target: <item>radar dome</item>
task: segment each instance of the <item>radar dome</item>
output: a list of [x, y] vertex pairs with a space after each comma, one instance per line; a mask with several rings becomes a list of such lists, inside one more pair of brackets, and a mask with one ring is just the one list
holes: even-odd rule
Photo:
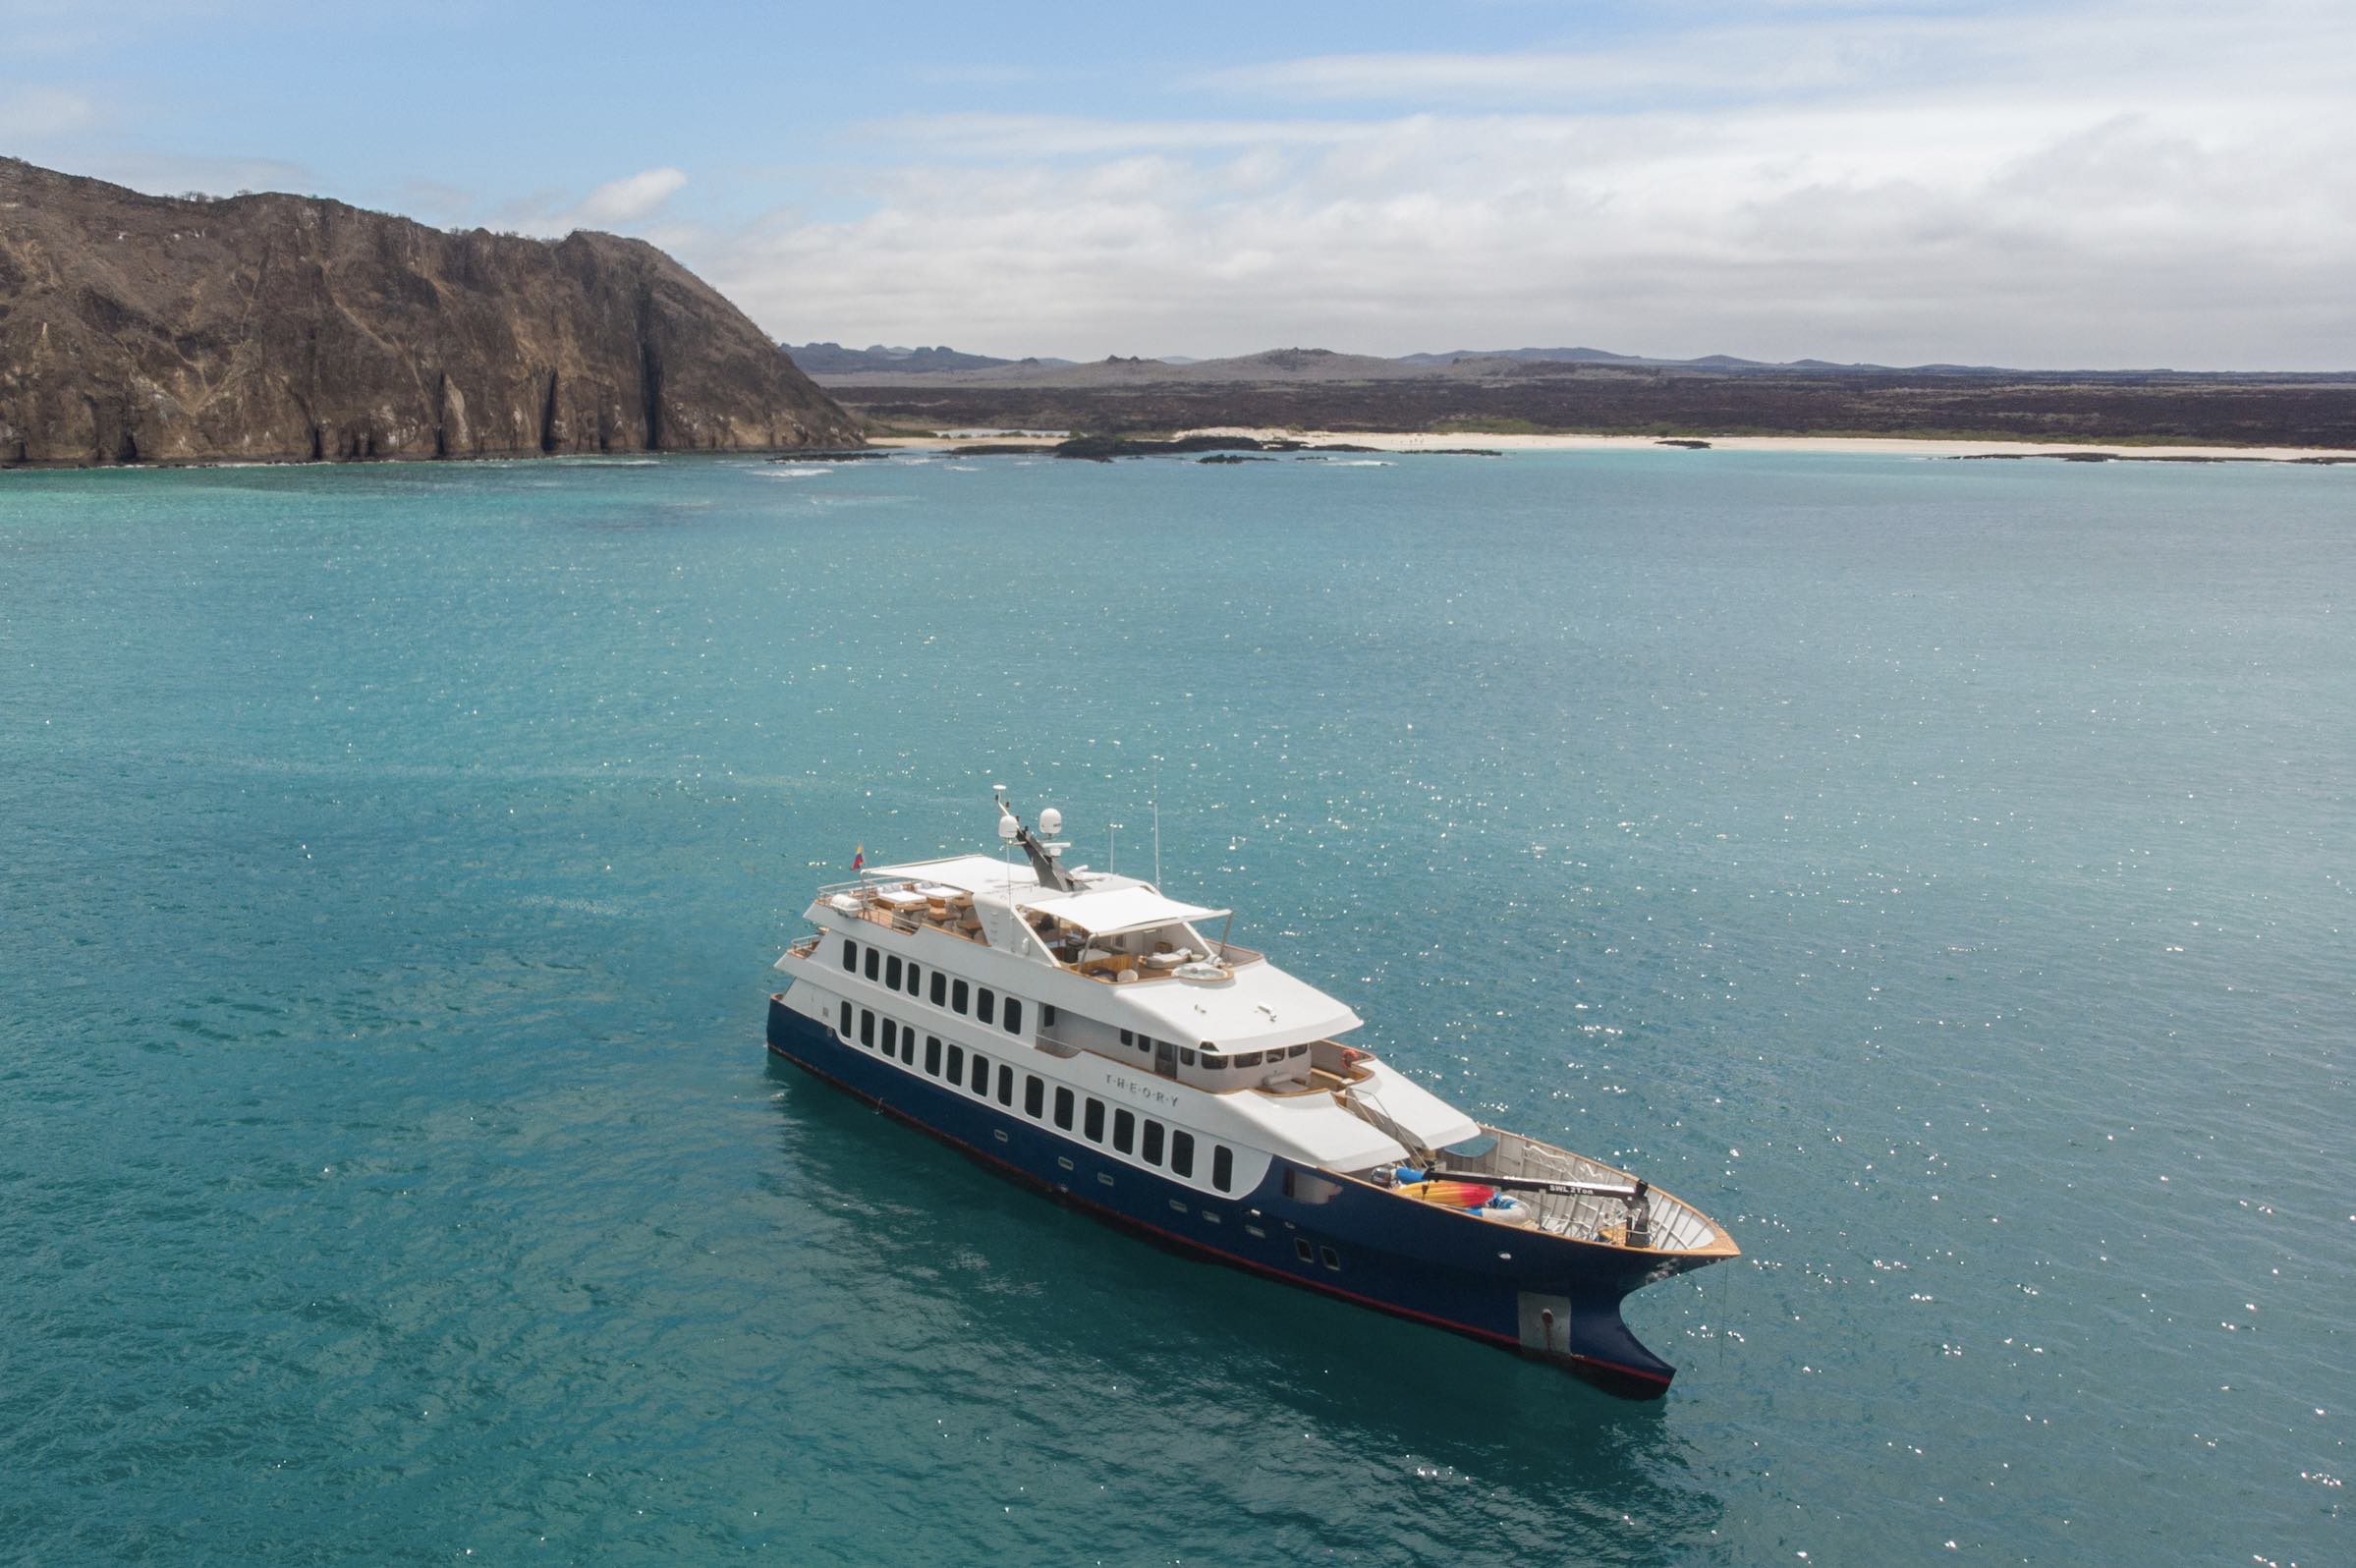
[[1016, 838], [1019, 831], [1019, 822], [1012, 813], [1003, 813], [999, 819], [997, 827], [998, 835], [1004, 840], [1010, 841]]
[[1062, 814], [1058, 809], [1048, 808], [1041, 811], [1038, 820], [1040, 828], [1044, 834], [1051, 837], [1059, 833], [1063, 824]]

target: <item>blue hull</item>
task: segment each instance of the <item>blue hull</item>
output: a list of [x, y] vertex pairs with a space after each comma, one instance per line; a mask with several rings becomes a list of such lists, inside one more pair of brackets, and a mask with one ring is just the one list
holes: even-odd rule
[[1276, 1161], [1255, 1192], [1215, 1198], [1107, 1157], [1094, 1147], [866, 1052], [771, 997], [766, 1043], [774, 1053], [952, 1146], [995, 1171], [1156, 1244], [1472, 1337], [1561, 1367], [1609, 1392], [1631, 1398], [1657, 1398], [1666, 1391], [1675, 1370], [1646, 1349], [1626, 1328], [1617, 1305], [1629, 1291], [1682, 1269], [1612, 1248], [1493, 1224]]

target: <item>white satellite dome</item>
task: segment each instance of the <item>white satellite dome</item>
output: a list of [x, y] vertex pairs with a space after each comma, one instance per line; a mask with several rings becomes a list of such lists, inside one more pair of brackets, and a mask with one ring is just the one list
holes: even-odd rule
[[1045, 835], [1052, 837], [1060, 832], [1063, 824], [1063, 817], [1059, 810], [1050, 807], [1041, 811], [1038, 819], [1040, 828]]

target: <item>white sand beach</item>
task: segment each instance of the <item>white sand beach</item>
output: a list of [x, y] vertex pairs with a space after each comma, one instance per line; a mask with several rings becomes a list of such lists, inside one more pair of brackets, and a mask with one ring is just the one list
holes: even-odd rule
[[[1711, 436], [1689, 438], [1708, 441], [1713, 450], [1930, 457], [2055, 457], [2077, 453], [2121, 458], [2280, 461], [2325, 460], [2356, 461], [2356, 450], [2324, 448], [2014, 442], [1906, 438]], [[1314, 444], [1344, 443], [1399, 452], [1472, 448], [1509, 451], [1663, 450], [1664, 438], [1624, 435], [1432, 433], [1374, 433], [1351, 431], [1311, 431], [1246, 427], [1206, 427], [1181, 434], [1249, 436], [1264, 440], [1298, 440]]]
[[[2305, 447], [2019, 442], [1914, 438], [1725, 436], [1664, 438], [1629, 435], [1383, 432], [1283, 429], [1272, 427], [1213, 426], [1180, 430], [1180, 436], [1238, 436], [1269, 441], [1298, 441], [1314, 445], [1344, 444], [1401, 453], [1471, 449], [1507, 452], [1678, 450], [1671, 441], [1706, 440], [1711, 450], [1893, 456], [1923, 458], [2013, 458], [2106, 457], [2125, 460], [2324, 462], [2356, 464], [2356, 449]], [[1049, 449], [1058, 444], [1056, 437], [1016, 435], [870, 436], [869, 445], [887, 448], [954, 449], [981, 444]]]

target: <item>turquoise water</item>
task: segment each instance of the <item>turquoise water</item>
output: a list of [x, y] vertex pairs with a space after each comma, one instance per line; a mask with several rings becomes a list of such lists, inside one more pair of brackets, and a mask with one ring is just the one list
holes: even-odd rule
[[[721, 461], [0, 476], [0, 1558], [32, 1562], [1365, 1562], [2309, 1564], [2350, 1561], [2356, 985], [2356, 472], [1632, 452], [1364, 466]], [[1162, 1255], [1045, 1204], [763, 1056], [764, 982], [811, 888], [849, 863], [989, 844], [988, 785], [1065, 810], [1081, 860], [1148, 868], [1151, 756], [1159, 754], [1164, 878], [1370, 1018], [1369, 1040], [1483, 1116], [1641, 1168], [1731, 1226], [1748, 1257], [1632, 1300], [1631, 1324], [1683, 1372], [1664, 1403], [1633, 1407], [1479, 1346]]]

